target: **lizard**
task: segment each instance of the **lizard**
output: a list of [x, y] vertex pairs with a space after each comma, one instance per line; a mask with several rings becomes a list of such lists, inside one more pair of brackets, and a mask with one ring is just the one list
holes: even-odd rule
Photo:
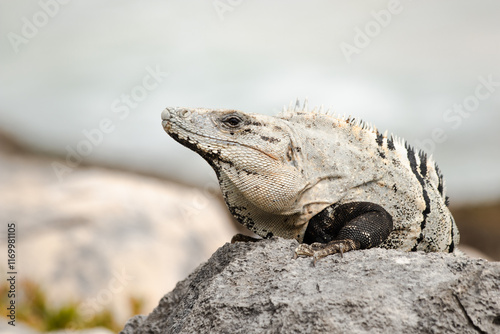
[[[215, 171], [227, 207], [238, 222], [262, 238], [280, 237], [297, 240], [299, 244], [294, 253], [294, 257], [313, 257], [314, 262], [331, 254], [376, 247], [406, 251], [453, 252], [459, 242], [459, 232], [448, 206], [444, 178], [431, 156], [410, 146], [404, 139], [380, 132], [374, 127], [350, 117], [339, 117], [318, 109], [308, 110], [307, 101], [301, 105], [298, 100], [276, 116], [253, 114], [230, 109], [215, 109], [168, 107], [162, 113], [162, 126], [171, 138], [202, 156]], [[236, 236], [233, 241], [253, 239]]]

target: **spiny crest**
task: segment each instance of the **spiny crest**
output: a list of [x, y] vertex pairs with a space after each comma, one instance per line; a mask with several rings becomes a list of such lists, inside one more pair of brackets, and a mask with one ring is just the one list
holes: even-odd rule
[[[299, 98], [297, 98], [295, 102], [291, 101], [288, 107], [284, 106], [282, 112], [277, 116], [283, 118], [288, 119], [292, 117], [313, 115], [326, 116], [322, 119], [335, 121], [344, 123], [352, 127], [358, 127], [365, 131], [375, 133], [381, 139], [387, 139], [389, 147], [392, 150], [394, 146], [402, 146], [406, 148], [411, 146], [403, 138], [393, 135], [388, 136], [388, 132], [387, 130], [382, 134], [379, 133], [377, 128], [372, 124], [356, 118], [350, 115], [346, 116], [346, 115], [339, 116], [332, 112], [331, 113], [329, 107], [325, 112], [323, 106], [313, 108], [310, 112], [308, 109], [308, 101], [307, 97], [301, 105]], [[432, 155], [428, 159], [432, 161]], [[422, 154], [426, 154], [423, 151]]]
[[378, 131], [372, 124], [364, 122], [363, 120], [358, 120], [350, 115], [348, 116], [345, 115], [339, 116], [332, 112], [329, 107], [326, 111], [323, 105], [319, 107], [315, 107], [311, 110], [309, 110], [307, 97], [301, 105], [299, 98], [296, 98], [295, 103], [291, 101], [288, 107], [284, 106], [282, 112], [277, 116], [281, 118], [288, 119], [294, 118], [298, 116], [303, 116], [307, 117], [313, 115], [317, 117], [321, 120], [330, 120], [333, 122], [339, 122], [347, 124], [353, 127], [359, 127], [364, 130], [375, 133]]
[[313, 108], [310, 112], [308, 106], [308, 99], [306, 98], [302, 104], [301, 104], [299, 99], [297, 98], [295, 102], [291, 101], [288, 107], [284, 106], [281, 115], [286, 114], [296, 114], [311, 113], [316, 114], [331, 115], [333, 116], [330, 111], [330, 109], [324, 110], [324, 106], [322, 104], [319, 108], [317, 107]]

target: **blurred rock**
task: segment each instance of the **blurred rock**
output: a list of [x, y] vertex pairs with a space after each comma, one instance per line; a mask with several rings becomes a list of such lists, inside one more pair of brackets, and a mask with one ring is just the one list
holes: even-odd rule
[[[0, 325], [0, 333], [5, 334], [39, 334], [40, 332], [34, 330], [22, 324], [17, 322], [15, 326], [8, 325], [3, 321]], [[46, 332], [46, 334], [114, 334], [111, 330], [104, 328], [99, 327], [95, 328], [71, 331], [73, 330], [61, 330]]]
[[460, 244], [458, 248], [461, 251], [466, 255], [471, 258], [478, 259], [484, 259], [490, 261], [494, 261], [494, 259], [482, 252], [475, 248], [462, 244]]
[[442, 333], [500, 333], [500, 263], [471, 259], [462, 254], [403, 252], [378, 248], [346, 253], [343, 258], [337, 255], [321, 259], [314, 267], [310, 258], [292, 259], [293, 250], [298, 245], [297, 241], [274, 238], [254, 243], [227, 244], [216, 252], [208, 262], [201, 266], [186, 279], [178, 283], [175, 289], [163, 297], [156, 309], [146, 317], [137, 315], [124, 326], [123, 334], [156, 333]]
[[[16, 322], [15, 326], [8, 325], [6, 321], [1, 321], [0, 324], [0, 333], [5, 334], [36, 334], [40, 333], [26, 326], [21, 323]], [[1, 319], [4, 320], [4, 318]]]
[[[105, 308], [112, 308], [120, 321], [125, 321], [131, 314], [131, 297], [144, 301], [145, 311], [151, 310], [164, 293], [172, 289], [177, 281], [184, 278], [217, 249], [232, 237], [234, 233], [227, 210], [220, 201], [207, 191], [183, 186], [152, 177], [95, 167], [76, 167], [59, 182], [51, 165], [54, 161], [63, 162], [24, 153], [3, 139], [0, 155], [0, 219], [3, 237], [0, 243], [0, 248], [6, 249], [7, 223], [14, 222], [16, 227], [16, 268], [19, 280], [28, 279], [39, 283], [46, 292], [48, 299], [54, 306], [71, 300], [82, 301], [81, 308], [83, 315], [89, 317]], [[2, 251], [1, 268], [6, 271], [6, 251]]]
[[105, 328], [98, 327], [98, 328], [85, 329], [81, 330], [70, 331], [66, 330], [51, 331], [45, 334], [113, 334], [113, 331], [110, 330]]

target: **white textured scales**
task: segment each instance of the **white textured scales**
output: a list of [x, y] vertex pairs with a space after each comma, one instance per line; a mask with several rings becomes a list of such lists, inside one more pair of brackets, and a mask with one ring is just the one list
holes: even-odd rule
[[238, 221], [254, 232], [265, 238], [273, 235], [295, 239], [302, 242], [309, 220], [330, 205], [354, 202], [370, 202], [380, 205], [393, 217], [393, 229], [386, 241], [380, 247], [409, 250], [440, 251], [453, 251], [459, 240], [458, 230], [447, 207], [443, 178], [433, 160], [421, 152], [416, 152], [402, 140], [398, 140], [378, 132], [375, 128], [349, 118], [339, 118], [320, 111], [307, 111], [306, 103], [301, 107], [298, 103], [274, 117], [231, 110], [168, 108], [162, 113], [164, 130], [174, 139], [198, 153], [207, 160], [216, 172], [228, 208]]

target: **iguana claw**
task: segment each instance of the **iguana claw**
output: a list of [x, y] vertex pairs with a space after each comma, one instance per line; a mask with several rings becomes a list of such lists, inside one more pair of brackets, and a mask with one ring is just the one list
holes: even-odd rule
[[341, 257], [343, 257], [343, 254], [348, 251], [358, 249], [360, 248], [359, 243], [352, 240], [347, 239], [345, 240], [334, 240], [329, 243], [325, 244], [320, 243], [306, 244], [301, 244], [295, 249], [294, 254], [294, 259], [300, 256], [308, 256], [313, 257], [313, 262], [315, 265], [317, 261], [322, 258], [332, 254], [340, 253]]

